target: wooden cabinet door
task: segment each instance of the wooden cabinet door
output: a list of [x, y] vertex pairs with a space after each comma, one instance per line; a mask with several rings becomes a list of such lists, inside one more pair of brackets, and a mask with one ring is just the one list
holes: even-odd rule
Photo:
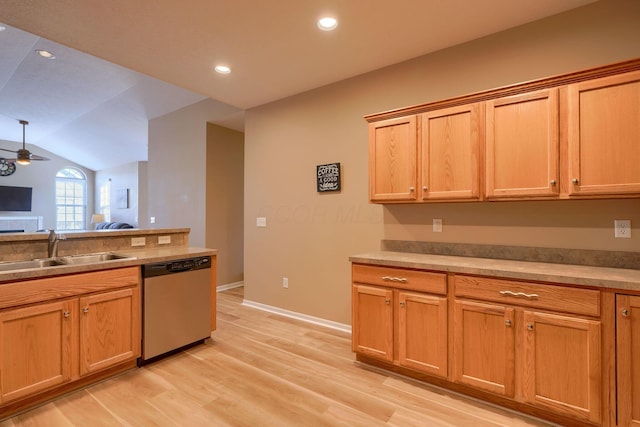
[[387, 361], [393, 361], [393, 291], [389, 289], [353, 284], [352, 311], [353, 320], [352, 343], [353, 351]]
[[398, 360], [401, 365], [445, 378], [447, 377], [447, 298], [418, 293], [399, 291], [398, 296]]
[[526, 401], [562, 414], [600, 424], [601, 420], [602, 385], [600, 347], [601, 339], [600, 322], [572, 317], [524, 311], [524, 340], [523, 345], [525, 365], [526, 369], [523, 374], [523, 390]]
[[523, 197], [557, 197], [559, 193], [559, 156], [558, 89], [551, 89], [487, 101], [486, 106], [486, 195], [488, 199]]
[[453, 379], [458, 382], [507, 397], [514, 397], [515, 356], [514, 309], [504, 306], [480, 303], [456, 299], [454, 313], [454, 336]]
[[412, 201], [416, 199], [418, 145], [417, 122], [417, 116], [409, 116], [400, 118], [390, 119], [369, 124], [369, 161], [370, 201]]
[[481, 103], [470, 104], [427, 112], [422, 115], [421, 180], [421, 186], [420, 190], [422, 200], [433, 200], [478, 199], [480, 195], [480, 171], [482, 143], [484, 138], [483, 127], [483, 113], [484, 109]]
[[66, 300], [57, 302], [40, 304], [26, 308], [8, 310], [0, 313], [0, 402], [5, 402], [39, 392], [70, 381], [71, 377], [73, 324], [77, 311], [77, 300]]
[[140, 356], [140, 311], [139, 288], [130, 288], [121, 290], [102, 293], [80, 298], [80, 374], [85, 375]]
[[617, 315], [616, 320], [617, 385], [617, 396], [618, 426], [640, 426], [640, 296], [617, 295], [616, 300]]
[[574, 84], [568, 86], [568, 105], [569, 195], [597, 195], [640, 194], [640, 71], [636, 71], [609, 77], [601, 78]]

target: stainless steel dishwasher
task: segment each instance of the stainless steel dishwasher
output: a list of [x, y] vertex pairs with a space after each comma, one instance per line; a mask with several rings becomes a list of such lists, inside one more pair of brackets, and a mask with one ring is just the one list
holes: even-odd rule
[[142, 355], [138, 362], [140, 366], [175, 350], [201, 342], [210, 337], [211, 331], [211, 309], [210, 305], [211, 287], [211, 257], [204, 256], [143, 265], [142, 271], [143, 277], [143, 295]]

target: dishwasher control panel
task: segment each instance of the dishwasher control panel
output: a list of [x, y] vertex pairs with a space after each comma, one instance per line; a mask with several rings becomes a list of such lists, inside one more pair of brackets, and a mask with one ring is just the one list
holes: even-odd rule
[[211, 256], [204, 256], [202, 257], [197, 257], [185, 259], [173, 260], [162, 262], [143, 265], [143, 278], [151, 277], [188, 271], [206, 268], [211, 268]]

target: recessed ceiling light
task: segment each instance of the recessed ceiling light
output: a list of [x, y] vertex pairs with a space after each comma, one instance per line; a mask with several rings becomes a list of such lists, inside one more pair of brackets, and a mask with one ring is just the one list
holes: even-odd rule
[[318, 28], [324, 31], [330, 31], [334, 30], [337, 26], [338, 24], [337, 19], [336, 19], [332, 17], [324, 17], [320, 19], [319, 19], [317, 23]]
[[48, 59], [55, 59], [55, 55], [51, 52], [44, 50], [36, 50], [35, 52], [42, 57]]
[[214, 69], [217, 73], [222, 74], [230, 74], [231, 72], [231, 71], [230, 67], [223, 65], [218, 65], [217, 67], [216, 65]]

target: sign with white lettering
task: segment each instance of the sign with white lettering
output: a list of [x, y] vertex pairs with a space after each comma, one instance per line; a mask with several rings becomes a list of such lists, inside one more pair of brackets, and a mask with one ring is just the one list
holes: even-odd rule
[[332, 164], [318, 165], [317, 168], [317, 191], [320, 192], [336, 191], [340, 191], [341, 189], [340, 163], [330, 163]]

